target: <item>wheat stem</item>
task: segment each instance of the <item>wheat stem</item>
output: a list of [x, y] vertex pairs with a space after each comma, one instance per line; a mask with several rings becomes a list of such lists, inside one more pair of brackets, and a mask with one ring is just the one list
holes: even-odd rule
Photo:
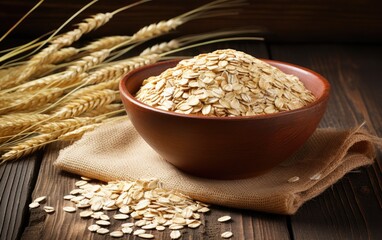
[[64, 134], [58, 137], [58, 140], [67, 141], [77, 140], [81, 138], [86, 132], [89, 132], [93, 130], [97, 127], [101, 125], [100, 123], [95, 123], [97, 124], [86, 125], [72, 131]]
[[19, 20], [1, 37], [0, 38], [0, 42], [8, 36], [6, 35], [9, 35], [23, 20], [31, 13], [37, 8], [44, 2], [44, 0], [40, 0], [37, 4], [36, 3], [32, 9], [31, 9]]
[[43, 134], [32, 137], [26, 140], [8, 148], [10, 150], [4, 154], [0, 157], [1, 163], [11, 160], [20, 158], [28, 155], [40, 149], [58, 137], [57, 134], [50, 133], [48, 134]]
[[48, 123], [45, 124], [36, 129], [36, 133], [37, 132], [41, 134], [52, 133], [56, 134], [61, 135], [74, 130], [85, 125], [93, 124], [94, 123], [98, 123], [102, 121], [102, 117], [93, 118], [89, 117], [74, 117], [74, 118], [57, 121]]
[[[33, 125], [34, 124], [38, 122], [48, 118], [49, 116], [45, 114], [38, 114], [22, 113], [18, 113], [20, 114], [15, 114], [3, 115], [0, 119], [0, 143], [2, 143], [8, 140], [10, 135], [11, 136], [17, 134]], [[32, 128], [31, 130], [32, 130], [36, 128]], [[7, 137], [5, 138], [2, 137]]]
[[31, 111], [55, 100], [62, 95], [63, 95], [64, 91], [62, 89], [58, 88], [53, 88], [51, 89], [46, 89], [45, 91], [41, 91], [36, 93], [32, 93], [31, 95], [27, 95], [23, 97], [20, 99], [14, 99], [14, 100], [11, 105], [0, 109], [0, 114], [2, 114], [12, 112], [19, 112], [23, 110], [27, 110]]

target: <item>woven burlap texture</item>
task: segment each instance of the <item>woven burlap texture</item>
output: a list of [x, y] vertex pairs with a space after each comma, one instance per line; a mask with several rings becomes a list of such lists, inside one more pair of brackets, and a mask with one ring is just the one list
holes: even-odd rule
[[[303, 203], [321, 193], [351, 170], [361, 166], [371, 164], [375, 155], [374, 143], [381, 140], [360, 129], [347, 130], [327, 129], [317, 129], [310, 138], [298, 152], [266, 174], [256, 177], [238, 180], [212, 180], [191, 176], [179, 170], [161, 158], [137, 133], [130, 121], [126, 119], [110, 124], [105, 124], [92, 132], [85, 134], [81, 139], [70, 146], [60, 151], [59, 157], [55, 162], [55, 166], [63, 170], [103, 181], [120, 180], [135, 180], [141, 178], [157, 178], [161, 180], [166, 188], [176, 189], [196, 199], [207, 203], [231, 207], [283, 214], [294, 214]], [[287, 180], [297, 175], [301, 180], [291, 183]], [[318, 181], [309, 179], [316, 174], [322, 175]]]

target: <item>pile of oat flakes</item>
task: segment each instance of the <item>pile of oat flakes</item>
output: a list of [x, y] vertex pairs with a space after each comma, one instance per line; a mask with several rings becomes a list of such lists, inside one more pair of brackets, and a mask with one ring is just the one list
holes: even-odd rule
[[176, 67], [168, 69], [158, 76], [154, 76], [145, 80], [136, 95], [137, 99], [147, 104], [163, 110], [186, 114], [200, 114], [210, 116], [247, 116], [263, 114], [268, 114], [297, 109], [302, 107], [314, 101], [315, 97], [296, 76], [286, 74], [265, 62], [243, 52], [230, 49], [225, 49], [199, 55], [193, 58], [180, 61]]
[[[103, 184], [90, 183], [91, 179], [82, 176], [82, 180], [75, 182], [77, 188], [73, 189], [69, 194], [64, 196], [64, 199], [68, 201], [63, 208], [64, 212], [73, 213], [79, 212], [79, 217], [86, 219], [93, 219], [93, 223], [88, 226], [88, 230], [102, 235], [107, 234], [116, 238], [131, 234], [144, 239], [153, 239], [154, 235], [152, 231], [163, 231], [167, 228], [171, 230], [170, 235], [170, 239], [179, 239], [182, 235], [181, 229], [186, 228], [197, 228], [203, 224], [201, 215], [210, 211], [208, 205], [194, 200], [187, 196], [174, 190], [168, 190], [162, 187], [158, 179], [140, 179], [136, 181], [114, 181]], [[35, 199], [29, 206], [31, 208], [37, 208], [47, 199], [46, 195]], [[119, 227], [113, 231], [108, 230], [113, 221], [120, 223]], [[232, 217], [226, 216], [222, 216], [217, 220], [222, 223], [230, 221]], [[221, 238], [230, 238], [233, 236], [232, 232], [228, 231], [221, 234]], [[50, 206], [44, 206], [44, 210], [48, 213], [52, 213], [56, 210]], [[116, 211], [111, 220], [106, 211]]]

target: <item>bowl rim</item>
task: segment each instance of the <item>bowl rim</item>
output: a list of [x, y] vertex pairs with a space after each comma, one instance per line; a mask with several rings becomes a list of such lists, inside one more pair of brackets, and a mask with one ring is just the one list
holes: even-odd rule
[[171, 59], [173, 60], [162, 61], [147, 65], [133, 70], [123, 76], [120, 82], [119, 86], [120, 94], [122, 95], [131, 102], [141, 108], [158, 113], [181, 118], [203, 119], [225, 121], [236, 121], [245, 120], [264, 119], [268, 119], [277, 117], [281, 117], [290, 115], [305, 111], [318, 105], [328, 100], [329, 96], [330, 88], [330, 84], [327, 79], [318, 73], [310, 69], [294, 64], [276, 60], [265, 59], [259, 58], [258, 59], [266, 62], [273, 66], [272, 63], [284, 65], [291, 67], [297, 68], [315, 76], [322, 83], [324, 87], [324, 91], [322, 95], [315, 101], [301, 108], [296, 109], [292, 110], [274, 113], [270, 114], [266, 114], [246, 116], [223, 117], [213, 116], [208, 116], [192, 114], [185, 114], [168, 111], [156, 108], [142, 102], [138, 100], [127, 90], [126, 83], [130, 77], [134, 75], [138, 72], [143, 71], [152, 67], [177, 62], [186, 58]]

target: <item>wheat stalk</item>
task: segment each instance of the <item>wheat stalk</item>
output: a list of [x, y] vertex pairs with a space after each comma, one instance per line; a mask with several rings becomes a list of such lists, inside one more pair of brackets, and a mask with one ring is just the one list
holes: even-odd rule
[[82, 82], [86, 84], [95, 84], [99, 83], [108, 79], [115, 79], [121, 77], [127, 73], [132, 70], [158, 61], [159, 59], [159, 55], [153, 54], [155, 55], [141, 56], [110, 63], [105, 66], [90, 72], [88, 77], [84, 78]]
[[87, 71], [91, 68], [103, 62], [103, 60], [107, 58], [108, 57], [110, 53], [110, 49], [103, 49], [98, 51], [90, 53], [90, 55], [82, 57], [82, 58], [76, 61], [71, 64], [66, 71], [67, 73], [72, 75], [72, 77], [78, 76], [77, 75]]
[[19, 114], [15, 114], [3, 115], [0, 119], [0, 142], [2, 142], [6, 141], [4, 137], [9, 137], [13, 135], [17, 134], [38, 122], [39, 122], [46, 119], [50, 116], [46, 114], [41, 114], [21, 113], [17, 113]]
[[23, 110], [28, 110], [30, 111], [35, 109], [46, 104], [47, 103], [53, 102], [55, 100], [59, 97], [63, 95], [64, 91], [62, 89], [58, 88], [54, 88], [50, 89], [46, 89], [45, 91], [34, 93], [33, 92], [29, 95], [26, 95], [19, 99], [15, 99], [12, 103], [12, 105], [5, 107], [0, 109], [0, 114], [2, 114], [12, 112], [19, 112]]
[[80, 115], [82, 117], [94, 117], [109, 113], [124, 109], [123, 108], [123, 104], [119, 103], [114, 103], [116, 104], [111, 104], [100, 107], [91, 111], [86, 112]]
[[[73, 140], [77, 140], [81, 138], [86, 132], [89, 132], [93, 130], [97, 127], [101, 125], [101, 123], [96, 123], [94, 124], [86, 125], [81, 127], [77, 129], [62, 135], [58, 137], [58, 140], [69, 141]], [[106, 119], [102, 122], [107, 123], [113, 121], [118, 120], [122, 118], [125, 118], [125, 116], [115, 117], [108, 119]]]
[[[9, 70], [9, 73], [1, 78], [0, 83], [0, 90], [6, 89], [2, 92], [4, 93], [12, 91], [14, 91], [14, 87], [18, 86], [20, 83], [16, 81], [12, 81], [18, 76], [25, 71], [26, 67], [27, 66], [18, 66]], [[52, 64], [43, 64], [35, 71], [29, 76], [31, 79], [42, 76], [52, 71], [56, 66]]]
[[53, 118], [64, 119], [78, 116], [87, 111], [89, 111], [108, 104], [119, 98], [119, 92], [107, 89], [95, 91], [90, 94], [84, 95], [80, 98], [74, 99], [66, 103], [62, 106], [57, 109], [52, 115]]
[[6, 161], [23, 157], [28, 155], [36, 151], [49, 143], [53, 140], [55, 140], [58, 136], [59, 135], [53, 133], [49, 133], [47, 134], [43, 134], [32, 137], [28, 139], [13, 146], [7, 148], [8, 151], [0, 157], [1, 163], [2, 163]]
[[108, 49], [118, 45], [130, 39], [132, 37], [128, 36], [108, 36], [103, 38], [102, 38], [92, 42], [83, 48], [83, 50], [91, 52], [97, 51], [103, 49]]
[[145, 56], [154, 54], [158, 54], [174, 49], [178, 48], [180, 45], [179, 41], [178, 41], [175, 39], [172, 40], [168, 42], [163, 42], [159, 44], [156, 44], [143, 50], [140, 54], [140, 56]]
[[85, 125], [87, 125], [95, 123], [99, 123], [102, 119], [101, 117], [96, 118], [86, 117], [76, 117], [74, 118], [57, 121], [47, 123], [43, 125], [36, 129], [36, 132], [43, 134], [51, 133], [53, 132], [58, 134], [61, 135], [74, 130]]
[[62, 135], [58, 137], [58, 140], [67, 141], [77, 140], [81, 138], [85, 133], [93, 130], [102, 124], [98, 123], [96, 124], [86, 125], [72, 131]]
[[65, 101], [69, 101], [73, 99], [79, 98], [84, 95], [88, 95], [95, 91], [107, 89], [114, 90], [118, 90], [120, 79], [118, 78], [111, 80], [88, 86], [81, 88], [71, 93]]
[[47, 86], [59, 86], [70, 85], [85, 76], [83, 74], [92, 67], [101, 63], [110, 54], [110, 50], [104, 49], [99, 51], [91, 53], [90, 55], [82, 57], [82, 58], [73, 62], [65, 71], [36, 80], [19, 85], [16, 89], [18, 91], [29, 91], [37, 89], [41, 89]]
[[63, 48], [52, 54], [46, 57], [48, 58], [47, 62], [54, 64], [60, 63], [64, 61], [67, 61], [72, 57], [78, 54], [80, 50], [76, 48], [72, 47], [65, 47], [67, 48]]
[[33, 6], [33, 8], [28, 11], [22, 18], [7, 31], [4, 35], [0, 37], [0, 42], [4, 39], [5, 39], [7, 35], [13, 31], [13, 29], [15, 29], [27, 16], [42, 4], [44, 0], [40, 0], [38, 3]]
[[99, 13], [91, 17], [84, 20], [83, 22], [79, 23], [77, 28], [59, 36], [51, 41], [51, 44], [35, 55], [34, 55], [28, 63], [26, 69], [26, 71], [13, 81], [18, 84], [28, 81], [30, 77], [39, 67], [42, 64], [51, 63], [47, 60], [49, 60], [49, 56], [53, 54], [57, 51], [63, 47], [71, 45], [74, 42], [81, 38], [82, 35], [94, 30], [98, 28], [108, 22], [114, 15], [120, 11], [142, 3], [147, 1], [143, 0], [125, 7], [117, 10], [111, 13]]
[[34, 91], [44, 89], [48, 87], [66, 87], [75, 84], [76, 82], [80, 82], [83, 79], [89, 74], [86, 73], [74, 74], [71, 72], [59, 72], [61, 73], [54, 74], [20, 85], [16, 88], [17, 92], [23, 92]]

